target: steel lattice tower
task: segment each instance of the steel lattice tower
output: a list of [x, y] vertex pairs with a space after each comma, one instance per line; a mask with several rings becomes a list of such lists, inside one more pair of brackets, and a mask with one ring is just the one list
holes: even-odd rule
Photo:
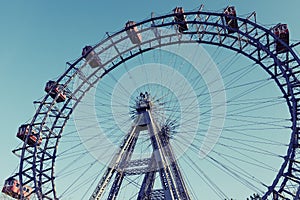
[[[117, 154], [115, 155], [99, 183], [93, 193], [90, 199], [101, 199], [105, 190], [109, 190], [108, 185], [112, 180], [113, 182], [109, 192], [108, 199], [116, 199], [123, 180], [125, 176], [138, 175], [144, 175], [143, 181], [138, 193], [137, 200], [150, 199], [164, 199], [171, 200], [179, 199], [188, 200], [190, 199], [187, 188], [185, 184], [169, 140], [168, 131], [168, 127], [160, 127], [154, 118], [151, 111], [152, 105], [149, 94], [146, 92], [145, 94], [141, 93], [136, 102], [136, 112], [137, 114], [131, 129], [127, 134], [124, 139]], [[132, 155], [141, 131], [148, 131], [148, 135], [150, 139], [153, 150], [151, 157], [143, 159], [132, 160]], [[156, 179], [160, 179], [162, 189], [154, 189], [153, 187]], [[157, 172], [160, 176], [155, 176]]]

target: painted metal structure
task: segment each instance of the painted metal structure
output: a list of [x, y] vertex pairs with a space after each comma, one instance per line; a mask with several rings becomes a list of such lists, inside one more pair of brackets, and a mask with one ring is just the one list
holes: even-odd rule
[[[97, 185], [90, 199], [101, 199], [107, 186], [115, 174], [114, 180], [107, 199], [116, 199], [116, 198], [121, 187], [122, 181], [125, 176], [130, 176], [139, 174], [144, 175], [143, 182], [139, 191], [138, 200], [147, 199], [179, 199], [188, 200], [190, 199], [187, 188], [185, 184], [171, 146], [169, 142], [168, 133], [165, 133], [166, 130], [159, 126], [155, 121], [152, 115], [151, 108], [152, 103], [149, 95], [141, 94], [137, 101], [136, 110], [138, 114], [132, 127], [132, 130], [126, 135], [119, 151], [112, 160], [105, 174]], [[137, 160], [132, 160], [131, 157], [134, 151], [135, 145], [141, 131], [147, 131], [152, 145], [153, 151], [151, 157]], [[156, 173], [158, 173], [162, 187], [161, 189], [153, 189], [154, 183], [156, 179]]]
[[[134, 43], [124, 49], [120, 43], [131, 39], [126, 32], [133, 27], [126, 27], [104, 39], [91, 49], [101, 60], [101, 67], [96, 67], [88, 75], [81, 72], [83, 68], [90, 67], [83, 56], [70, 65], [68, 69], [56, 80], [64, 90], [68, 90], [69, 94], [63, 102], [59, 102], [59, 96], [51, 96], [49, 92], [42, 100], [34, 102], [37, 106], [37, 110], [30, 123], [30, 127], [35, 127], [38, 135], [44, 139], [39, 147], [30, 145], [27, 138], [20, 148], [13, 150], [14, 153], [20, 156], [19, 172], [14, 176], [19, 179], [21, 185], [29, 185], [33, 187], [33, 192], [37, 199], [58, 199], [55, 184], [55, 160], [60, 140], [63, 135], [63, 130], [74, 110], [82, 98], [92, 87], [112, 70], [128, 60], [153, 49], [169, 45], [185, 43], [197, 43], [223, 47], [241, 54], [259, 64], [270, 76], [277, 85], [284, 97], [290, 114], [290, 119], [292, 124], [288, 149], [276, 176], [261, 199], [273, 198], [300, 199], [300, 152], [299, 146], [300, 110], [300, 92], [299, 72], [300, 60], [294, 49], [297, 44], [292, 45], [288, 44], [270, 29], [257, 24], [255, 20], [255, 13], [246, 18], [230, 15], [231, 20], [236, 21], [237, 27], [234, 27], [234, 33], [228, 32], [233, 27], [226, 21], [228, 14], [220, 12], [208, 12], [200, 10], [184, 13], [188, 30], [177, 31], [177, 27], [181, 24], [176, 18], [176, 13], [155, 17], [136, 23], [139, 34], [152, 34], [153, 38]], [[117, 173], [118, 177], [114, 183], [116, 187], [111, 189], [111, 195], [116, 196], [117, 188], [125, 173], [130, 174], [119, 162], [130, 159], [130, 153], [123, 154], [117, 158], [114, 166], [122, 169], [119, 173], [113, 168], [109, 169], [104, 179], [100, 181], [91, 199], [98, 199], [105, 186], [104, 182], [108, 181], [113, 173]], [[135, 126], [124, 141], [124, 146], [134, 149], [134, 143], [130, 135], [138, 134], [140, 126]], [[140, 192], [140, 198], [151, 192], [151, 184], [144, 184]], [[167, 187], [177, 185], [168, 182], [175, 179], [167, 179], [164, 195], [179, 194], [171, 192]], [[77, 88], [68, 88], [76, 76], [82, 81]], [[161, 138], [153, 138], [152, 144], [155, 150], [156, 143], [168, 143]], [[151, 119], [148, 127], [153, 130], [150, 134], [155, 135], [155, 122]], [[169, 176], [168, 168], [160, 171], [160, 177]], [[158, 32], [162, 28], [174, 29], [173, 33]], [[141, 110], [141, 115], [147, 115], [150, 119], [152, 112]], [[146, 174], [145, 183], [153, 177], [153, 173]], [[279, 43], [285, 52], [277, 52], [276, 47]], [[164, 152], [158, 159], [164, 159], [168, 153]], [[152, 191], [153, 195], [161, 195], [160, 191]], [[291, 187], [296, 188], [296, 194], [290, 191]], [[287, 55], [282, 57], [279, 53]], [[189, 37], [181, 37], [182, 34]], [[174, 197], [169, 199], [178, 199]]]

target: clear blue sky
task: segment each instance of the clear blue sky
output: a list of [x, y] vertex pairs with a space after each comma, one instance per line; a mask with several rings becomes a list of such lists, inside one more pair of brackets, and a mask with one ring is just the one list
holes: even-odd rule
[[125, 22], [130, 19], [140, 21], [149, 17], [152, 11], [158, 15], [168, 13], [176, 6], [182, 6], [187, 10], [192, 10], [204, 4], [206, 10], [219, 11], [228, 5], [235, 5], [238, 13], [242, 15], [256, 11], [258, 22], [269, 27], [280, 22], [288, 24], [292, 40], [300, 40], [300, 28], [299, 24], [300, 14], [299, 10], [300, 0], [289, 0], [285, 1], [275, 0], [207, 0], [203, 1], [197, 0], [134, 0], [122, 1], [111, 0], [107, 1], [99, 0], [80, 0], [47, 1], [35, 0], [24, 1], [18, 0], [6, 1], [2, 0], [0, 8], [0, 22], [1, 26], [0, 37], [0, 66], [1, 100], [0, 109], [1, 139], [0, 150], [1, 154], [0, 169], [0, 187], [3, 182], [17, 166], [18, 160], [11, 152], [20, 142], [15, 136], [18, 126], [31, 119], [36, 111], [32, 102], [40, 98], [45, 94], [43, 90], [47, 80], [57, 78], [65, 70], [67, 61], [73, 60], [80, 56], [82, 47], [87, 44], [95, 44], [101, 40], [106, 32], [114, 32], [122, 28]]

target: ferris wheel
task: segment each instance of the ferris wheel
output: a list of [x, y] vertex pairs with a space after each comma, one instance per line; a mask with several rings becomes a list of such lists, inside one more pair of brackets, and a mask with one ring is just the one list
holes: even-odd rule
[[44, 89], [46, 93], [44, 99], [34, 102], [37, 108], [31, 121], [20, 126], [16, 135], [23, 143], [12, 152], [20, 158], [18, 170], [6, 180], [2, 192], [16, 199], [221, 199], [245, 199], [255, 193], [263, 199], [300, 199], [299, 123], [300, 117], [299, 103], [300, 97], [299, 67], [300, 61], [295, 49], [298, 44], [290, 44], [289, 32], [287, 24], [278, 24], [272, 27], [265, 27], [257, 24], [255, 12], [245, 17], [238, 17], [235, 7], [229, 6], [221, 12], [204, 11], [201, 5], [197, 10], [185, 12], [182, 7], [175, 8], [170, 14], [159, 16], [152, 14], [151, 18], [140, 22], [128, 21], [120, 31], [110, 34], [96, 45], [83, 47], [82, 56], [73, 63], [68, 63], [69, 67], [57, 80], [49, 80]]

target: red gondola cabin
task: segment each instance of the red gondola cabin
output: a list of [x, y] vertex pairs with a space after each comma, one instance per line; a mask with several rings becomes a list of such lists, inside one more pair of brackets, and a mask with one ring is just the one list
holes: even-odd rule
[[228, 27], [227, 30], [228, 34], [233, 33], [237, 31], [234, 29], [238, 29], [238, 23], [236, 18], [234, 18], [238, 15], [236, 15], [236, 11], [234, 6], [231, 6], [227, 7], [224, 11], [225, 16], [225, 20]]
[[[20, 184], [18, 180], [11, 177], [6, 180], [5, 181], [4, 185], [2, 189], [2, 193], [6, 194], [13, 198], [18, 199], [22, 198], [21, 197], [20, 188]], [[25, 185], [24, 187], [23, 185], [22, 191], [23, 195], [26, 200], [29, 200], [31, 195], [32, 189], [31, 187]]]
[[62, 86], [63, 85], [58, 84], [54, 81], [51, 81], [51, 80], [47, 82], [45, 87], [45, 91], [54, 99], [57, 97], [56, 101], [57, 103], [62, 102], [66, 100], [66, 95]]
[[[288, 24], [277, 24], [273, 29], [273, 33], [280, 39], [285, 43], [288, 45], [289, 45], [289, 31], [287, 25]], [[287, 52], [288, 50], [283, 44], [276, 39], [275, 40], [275, 47], [277, 54]]]
[[184, 15], [184, 9], [181, 7], [177, 7], [173, 10], [175, 14], [174, 18], [175, 22], [177, 22], [178, 31], [181, 33], [187, 30], [188, 30], [188, 26]]
[[125, 26], [127, 30], [126, 29], [127, 35], [128, 35], [130, 39], [133, 44], [140, 44], [142, 41], [142, 37], [140, 33], [138, 33], [138, 29], [135, 25], [137, 24], [133, 21], [128, 21]]
[[[27, 143], [28, 145], [32, 146], [36, 145], [35, 144], [39, 146], [42, 142], [42, 137], [38, 137], [38, 136], [35, 131], [31, 129], [31, 133], [28, 138]], [[28, 124], [24, 124], [20, 126], [17, 133], [17, 137], [22, 140], [25, 141], [27, 136], [29, 133], [30, 125]]]
[[92, 51], [92, 46], [85, 46], [82, 51], [82, 55], [87, 61], [92, 68], [94, 68], [102, 66], [102, 65], [101, 61], [99, 57], [93, 49]]

